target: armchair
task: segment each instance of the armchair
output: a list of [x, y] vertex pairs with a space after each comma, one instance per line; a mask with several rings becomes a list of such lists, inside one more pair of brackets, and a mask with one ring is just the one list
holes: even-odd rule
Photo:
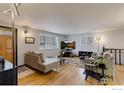
[[106, 68], [109, 70], [109, 73], [112, 79], [114, 80], [115, 74], [115, 67], [114, 58], [112, 54], [109, 52], [107, 51], [103, 53], [103, 58], [105, 61]]
[[114, 80], [115, 72], [115, 64], [113, 59], [114, 59], [113, 55], [109, 52], [107, 51], [105, 52], [104, 52], [102, 56], [98, 58], [94, 59], [96, 58], [87, 58], [84, 60], [85, 64], [85, 68], [86, 78], [84, 79], [87, 79], [88, 75], [92, 76], [101, 81], [101, 83], [106, 84], [107, 83], [106, 78], [107, 77], [112, 78], [110, 79]]

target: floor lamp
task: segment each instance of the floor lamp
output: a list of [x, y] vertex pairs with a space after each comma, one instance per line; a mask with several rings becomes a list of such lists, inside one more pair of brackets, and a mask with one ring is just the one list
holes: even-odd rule
[[96, 39], [98, 44], [97, 49], [98, 47], [98, 53], [99, 55], [99, 50], [100, 44], [101, 36], [96, 36]]

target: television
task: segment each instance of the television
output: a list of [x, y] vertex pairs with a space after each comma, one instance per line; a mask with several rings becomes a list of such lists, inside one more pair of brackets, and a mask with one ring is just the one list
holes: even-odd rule
[[61, 41], [61, 49], [70, 49], [68, 48], [72, 49], [75, 49], [75, 41]]

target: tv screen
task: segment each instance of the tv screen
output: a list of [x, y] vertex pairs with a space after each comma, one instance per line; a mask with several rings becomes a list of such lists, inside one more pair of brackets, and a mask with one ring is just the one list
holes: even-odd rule
[[75, 49], [75, 41], [61, 41], [61, 49], [70, 48]]

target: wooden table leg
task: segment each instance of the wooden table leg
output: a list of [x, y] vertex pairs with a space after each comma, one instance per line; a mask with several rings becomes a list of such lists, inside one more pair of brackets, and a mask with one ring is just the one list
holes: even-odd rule
[[87, 80], [88, 76], [88, 74], [86, 74], [85, 80]]

